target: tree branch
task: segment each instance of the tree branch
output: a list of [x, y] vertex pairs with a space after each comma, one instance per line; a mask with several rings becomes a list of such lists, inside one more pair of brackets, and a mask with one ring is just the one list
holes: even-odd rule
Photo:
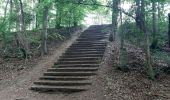
[[119, 8], [120, 11], [123, 11], [121, 12], [128, 16], [134, 19], [136, 19], [134, 16], [127, 12], [122, 8]]
[[64, 1], [56, 0], [56, 2], [67, 4], [76, 4], [80, 5], [93, 6], [98, 6], [110, 8], [112, 7], [107, 5], [98, 4], [93, 1], [93, 3], [89, 3], [83, 2], [80, 0], [78, 0], [78, 2]]
[[[91, 4], [93, 3], [89, 3], [83, 2], [80, 0], [78, 0], [78, 2], [64, 1], [56, 0], [56, 2], [57, 2], [65, 4], [75, 4], [79, 5], [92, 6], [97, 6], [109, 8], [110, 8], [111, 10], [112, 6], [99, 4], [95, 3]], [[135, 17], [127, 12], [122, 8], [117, 9], [120, 11], [123, 11], [121, 12], [128, 16], [134, 19], [135, 19]]]

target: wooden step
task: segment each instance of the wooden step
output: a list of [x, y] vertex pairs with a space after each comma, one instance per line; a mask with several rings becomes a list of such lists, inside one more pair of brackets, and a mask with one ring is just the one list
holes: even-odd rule
[[[100, 40], [76, 40], [76, 42], [78, 42], [78, 43], [86, 43], [86, 42], [90, 42], [90, 43], [99, 43], [99, 42], [102, 43], [103, 42], [103, 43], [108, 43], [109, 41], [106, 41], [106, 40], [108, 40], [108, 39], [104, 39], [105, 41], [103, 41], [103, 39]], [[102, 40], [102, 41], [101, 41]]]
[[103, 39], [107, 39], [109, 37], [107, 36], [103, 37], [89, 37], [81, 38], [81, 37], [76, 40], [79, 41], [92, 41], [90, 40], [97, 41]]
[[104, 54], [83, 54], [79, 55], [71, 54], [73, 55], [69, 54], [71, 55], [63, 55], [63, 57], [65, 57], [66, 59], [66, 57], [70, 58], [83, 57], [103, 57]]
[[101, 49], [105, 49], [106, 46], [73, 46], [75, 45], [71, 46], [68, 48], [73, 48], [86, 49], [96, 49], [94, 48]]
[[46, 71], [49, 72], [78, 72], [76, 71], [80, 72], [83, 71], [81, 72], [85, 72], [88, 71], [86, 72], [91, 71], [97, 71], [98, 70], [97, 66], [95, 69], [94, 67], [90, 68], [78, 67], [72, 68], [74, 67], [69, 67], [71, 68], [51, 68]]
[[83, 35], [84, 34], [80, 35], [79, 39], [80, 38], [104, 38], [108, 37], [108, 34], [85, 34]]
[[100, 48], [102, 49], [98, 48], [68, 48], [67, 51], [76, 51], [74, 52], [79, 51], [81, 52], [86, 51], [105, 51], [105, 48]]
[[55, 65], [62, 64], [98, 64], [99, 62], [100, 61], [95, 61], [91, 60], [93, 61], [87, 60], [89, 61], [59, 61], [55, 63]]
[[65, 55], [81, 55], [86, 54], [84, 55], [91, 54], [104, 54], [103, 50], [102, 52], [97, 51], [99, 52], [66, 52], [62, 54]]
[[75, 44], [72, 44], [72, 46], [77, 46], [81, 47], [86, 46], [106, 46], [108, 44], [92, 44], [94, 43], [90, 44], [86, 44], [79, 43]]
[[54, 86], [40, 85], [35, 85], [30, 88], [30, 89], [35, 91], [44, 92], [69, 92], [69, 93], [73, 92], [77, 92], [86, 91], [88, 88], [84, 86]]
[[42, 85], [55, 86], [80, 86], [87, 85], [91, 85], [92, 83], [86, 80], [82, 81], [62, 81], [48, 80], [41, 80], [33, 83], [36, 85]]
[[60, 64], [52, 66], [52, 68], [60, 68], [73, 67], [97, 67], [101, 64]]
[[74, 47], [81, 48], [87, 48], [88, 46], [88, 48], [101, 47], [99, 48], [104, 47], [106, 47], [106, 45], [72, 45], [69, 47], [73, 47], [76, 48]]
[[94, 72], [46, 72], [45, 71], [44, 76], [89, 76], [96, 75], [96, 73]]
[[61, 58], [57, 61], [86, 61], [91, 60], [96, 61], [100, 61], [102, 59], [99, 57], [84, 57], [70, 58], [62, 58], [64, 57]]
[[95, 38], [78, 38], [77, 41], [94, 41], [103, 39], [105, 38], [97, 38], [93, 37]]
[[105, 50], [102, 51], [98, 50], [95, 50], [91, 51], [67, 51], [64, 53], [103, 53], [104, 51]]
[[107, 44], [109, 42], [103, 42], [105, 41], [101, 42], [96, 41], [98, 42], [92, 41], [74, 41], [76, 42], [72, 44]]
[[86, 76], [43, 76], [38, 79], [43, 80], [57, 80], [64, 81], [62, 80], [66, 81], [79, 80], [86, 80], [89, 78]]
[[92, 41], [82, 40], [80, 41], [76, 40], [76, 43], [108, 43], [110, 41], [99, 41], [101, 40]]

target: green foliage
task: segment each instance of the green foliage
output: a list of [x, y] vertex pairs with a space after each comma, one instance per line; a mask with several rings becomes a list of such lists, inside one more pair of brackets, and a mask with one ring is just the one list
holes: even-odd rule
[[125, 21], [121, 27], [120, 25], [119, 32], [118, 32], [119, 34], [121, 29], [121, 32], [125, 33], [124, 34], [125, 40], [127, 40], [131, 43], [139, 46], [143, 46], [144, 33], [140, 31], [138, 27], [136, 27], [136, 24], [132, 22], [128, 21], [126, 21], [126, 23]]
[[32, 14], [30, 12], [26, 13], [25, 11], [24, 16], [24, 20], [26, 25], [29, 25], [33, 19], [34, 18]]
[[76, 6], [72, 4], [66, 4], [68, 5], [64, 4], [60, 4], [62, 5], [58, 5], [57, 9], [58, 7], [60, 10], [58, 15], [57, 18], [62, 18], [60, 19], [61, 21], [61, 26], [73, 26], [75, 21], [77, 22], [75, 23], [82, 23], [80, 22], [84, 19], [85, 15], [85, 9], [78, 5]]
[[[26, 39], [31, 45], [38, 46], [40, 45], [42, 41], [41, 36], [41, 31], [43, 24], [43, 15], [44, 7], [47, 7], [49, 11], [48, 15], [48, 19], [47, 28], [55, 28], [58, 24], [60, 28], [65, 27], [70, 27], [80, 25], [85, 17], [88, 10], [94, 10], [98, 8], [97, 4], [101, 4], [96, 0], [84, 0], [79, 2], [78, 0], [34, 0], [30, 2], [27, 1], [29, 0], [21, 0], [22, 4], [23, 4], [24, 20], [23, 22], [25, 26], [26, 30], [32, 30], [31, 32], [27, 31], [23, 32]], [[16, 0], [12, 0], [12, 2], [7, 2], [7, 0], [3, 0], [6, 2], [0, 2], [0, 10], [4, 10], [4, 15], [3, 13], [1, 17], [0, 15], [0, 44], [4, 44], [0, 47], [3, 47], [4, 52], [9, 52], [14, 49], [18, 54], [20, 57], [25, 58], [26, 56], [26, 50], [25, 52], [23, 48], [20, 48], [19, 43], [15, 42], [17, 41], [17, 32], [20, 31], [21, 27], [21, 8], [20, 1]], [[48, 35], [48, 40], [64, 40], [65, 38], [62, 34], [56, 33], [52, 32], [54, 33]], [[14, 48], [13, 49], [13, 45], [17, 46], [19, 47]], [[87, 4], [85, 5], [82, 4]]]
[[[34, 45], [38, 45], [37, 46], [41, 44], [41, 36], [40, 35], [36, 35], [33, 33], [34, 34], [29, 34], [29, 38], [28, 39], [30, 42], [30, 44]], [[40, 31], [36, 31], [35, 33], [40, 33]]]
[[52, 33], [54, 34], [49, 34], [48, 39], [51, 40], [64, 40], [65, 38], [65, 37], [57, 33]]

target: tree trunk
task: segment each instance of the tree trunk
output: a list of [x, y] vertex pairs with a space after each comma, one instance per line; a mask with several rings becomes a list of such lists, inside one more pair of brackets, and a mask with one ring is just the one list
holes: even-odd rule
[[143, 33], [144, 31], [146, 41], [145, 42], [145, 47], [146, 59], [146, 63], [148, 74], [151, 79], [154, 79], [155, 77], [154, 71], [151, 63], [150, 46], [149, 48], [149, 35], [147, 31], [146, 30], [145, 14], [145, 0], [141, 0], [141, 16], [143, 16], [145, 17], [141, 17], [141, 22], [142, 28], [141, 26]]
[[152, 43], [150, 47], [152, 48], [150, 49], [156, 49], [158, 42], [158, 40], [156, 36], [157, 34], [157, 29], [158, 31], [157, 26], [157, 21], [156, 10], [157, 12], [156, 7], [156, 2], [154, 1], [152, 1], [152, 32], [153, 38]]
[[141, 15], [141, 0], [135, 0], [136, 2], [136, 8], [137, 6], [136, 10], [135, 14], [136, 12], [136, 17], [135, 22], [136, 20], [136, 25], [140, 30], [142, 26], [141, 25], [141, 17], [144, 17], [142, 16]]
[[19, 17], [18, 21], [20, 22], [16, 22], [16, 26], [18, 30], [17, 35], [16, 33], [17, 43], [20, 50], [23, 54], [23, 56], [26, 60], [29, 53], [29, 44], [27, 39], [26, 38], [27, 34], [26, 36], [25, 29], [24, 14], [22, 1], [20, 0], [19, 0], [19, 5], [18, 7], [18, 2], [16, 1], [15, 0], [15, 5], [18, 13], [19, 13], [18, 17], [19, 15], [18, 19]]
[[41, 52], [42, 50], [41, 54], [43, 55], [48, 53], [47, 46], [47, 37], [48, 33], [47, 35], [47, 30], [48, 16], [48, 7], [46, 6], [44, 6], [43, 17], [43, 26], [42, 39], [42, 46], [41, 44], [42, 49]]
[[158, 3], [158, 8], [157, 6], [158, 11], [157, 9], [158, 13], [158, 22], [157, 21], [158, 25], [157, 23], [158, 30], [157, 31], [159, 34], [160, 30], [159, 24], [161, 24], [159, 22], [161, 22], [161, 12], [160, 3]]
[[76, 8], [74, 8], [73, 17], [73, 21], [74, 19], [73, 23], [74, 27], [78, 26], [77, 15], [76, 17], [75, 11], [76, 13]]
[[9, 28], [8, 30], [10, 33], [11, 29], [11, 20], [13, 8], [13, 4], [12, 0], [10, 0], [10, 15], [9, 13], [10, 17], [9, 24]]
[[152, 9], [153, 23], [153, 40], [155, 40], [157, 32], [157, 24], [156, 11], [156, 2], [154, 1], [152, 1]]
[[61, 9], [60, 10], [60, 5], [57, 4], [57, 1], [56, 4], [56, 17], [55, 22], [56, 20], [55, 28], [59, 28], [57, 29], [61, 28], [61, 17], [60, 13]]
[[25, 31], [25, 27], [24, 16], [23, 5], [21, 0], [19, 0], [20, 4], [20, 27], [21, 31]]
[[170, 12], [168, 15], [169, 24], [168, 29], [168, 36], [169, 44], [168, 42], [170, 48]]
[[[40, 28], [40, 24], [38, 19], [39, 15], [38, 13], [40, 12], [36, 12], [35, 17], [35, 23], [36, 29], [39, 29]], [[38, 6], [41, 2], [42, 1], [38, 0], [38, 2], [36, 6], [38, 7]]]
[[[125, 27], [123, 27], [123, 22], [122, 15], [122, 11], [120, 11], [120, 26], [122, 26], [118, 29], [120, 29], [119, 33], [120, 31], [119, 35], [120, 33], [120, 54], [119, 61], [120, 65], [119, 66], [121, 70], [127, 72], [128, 70], [127, 62], [127, 58], [126, 49], [124, 47], [124, 31], [121, 30], [124, 30]], [[120, 4], [121, 6], [121, 3]]]
[[59, 18], [57, 14], [56, 17], [56, 23], [55, 28], [60, 29], [61, 27], [61, 17], [59, 15]]
[[117, 32], [118, 22], [117, 23], [119, 12], [119, 8], [120, 0], [112, 0], [112, 27], [113, 37], [114, 39], [112, 40], [115, 40], [115, 37]]
[[78, 23], [76, 17], [74, 17], [74, 23], [73, 21], [74, 27], [78, 26]]

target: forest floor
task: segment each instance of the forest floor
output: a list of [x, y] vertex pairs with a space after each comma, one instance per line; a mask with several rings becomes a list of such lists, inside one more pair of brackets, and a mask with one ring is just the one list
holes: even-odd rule
[[50, 67], [51, 67], [54, 63], [69, 45], [74, 42], [78, 35], [77, 35], [63, 43], [57, 48], [51, 50], [51, 54], [40, 59], [32, 61], [32, 67], [26, 70], [23, 70], [10, 75], [10, 76], [14, 75], [13, 78], [3, 79], [0, 82], [0, 100], [166, 100], [170, 99], [170, 75], [165, 74], [161, 73], [157, 80], [152, 81], [147, 78], [145, 73], [143, 63], [144, 59], [143, 57], [144, 53], [141, 49], [129, 44], [125, 45], [128, 53], [128, 63], [130, 70], [129, 72], [124, 72], [117, 70], [118, 54], [118, 44], [114, 42], [115, 43], [109, 43], [107, 47], [106, 52], [101, 65], [98, 71], [98, 75], [97, 75], [92, 78], [93, 82], [91, 88], [87, 91], [76, 93], [67, 94], [59, 93], [40, 93], [29, 90], [33, 83], [35, 81]]

